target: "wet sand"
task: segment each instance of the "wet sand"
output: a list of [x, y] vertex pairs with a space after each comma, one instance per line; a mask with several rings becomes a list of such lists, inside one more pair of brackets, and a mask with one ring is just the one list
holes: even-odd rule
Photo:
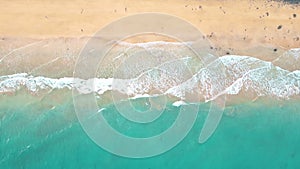
[[[107, 0], [96, 1], [94, 0], [88, 1], [78, 0], [74, 1], [68, 0], [62, 2], [57, 0], [53, 1], [48, 0], [42, 1], [33, 0], [23, 1], [16, 0], [8, 1], [1, 0], [0, 13], [0, 75], [27, 72], [34, 74], [55, 77], [70, 76], [78, 55], [88, 39], [96, 33], [99, 29], [112, 22], [123, 17], [143, 12], [157, 12], [169, 14], [184, 19], [197, 27], [212, 43], [220, 56], [228, 54], [245, 55], [256, 57], [263, 60], [270, 61], [274, 60], [280, 56], [283, 52], [289, 49], [300, 47], [300, 6], [272, 1], [248, 1], [244, 0], [240, 1], [236, 0], [230, 1], [211, 0], [201, 1], [191, 0], [187, 1], [181, 0], [166, 1], [162, 2], [157, 0], [138, 1], [128, 0], [120, 2]], [[144, 42], [148, 39], [139, 39], [138, 42]]]

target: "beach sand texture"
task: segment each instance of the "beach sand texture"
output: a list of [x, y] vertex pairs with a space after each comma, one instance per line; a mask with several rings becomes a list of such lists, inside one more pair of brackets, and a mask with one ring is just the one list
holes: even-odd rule
[[[23, 1], [17, 0], [7, 1], [1, 0], [0, 11], [0, 75], [25, 72], [31, 72], [36, 75], [45, 75], [53, 77], [70, 76], [78, 55], [88, 39], [95, 34], [98, 30], [114, 21], [123, 17], [144, 12], [154, 12], [170, 14], [185, 20], [197, 27], [212, 43], [220, 56], [228, 54], [245, 55], [256, 57], [263, 60], [270, 61], [274, 60], [280, 56], [283, 52], [300, 46], [300, 7], [282, 2], [268, 1], [250, 1], [246, 0], [238, 1], [205, 0], [201, 1], [191, 0], [168, 0], [163, 2], [156, 0], [139, 1], [133, 0], [116, 1], [106, 0], [97, 1], [93, 0], [86, 1], [80, 0], [71, 1], [47, 0], [42, 1], [34, 0]], [[140, 38], [136, 42], [145, 42], [147, 39]], [[59, 73], [54, 73], [63, 68], [65, 69]]]

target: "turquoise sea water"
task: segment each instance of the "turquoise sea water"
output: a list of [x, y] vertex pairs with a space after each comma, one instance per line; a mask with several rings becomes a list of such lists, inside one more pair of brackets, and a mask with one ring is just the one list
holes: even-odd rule
[[[20, 168], [31, 169], [49, 168], [76, 169], [90, 168], [105, 169], [281, 169], [300, 169], [300, 101], [300, 75], [299, 58], [300, 48], [289, 49], [276, 59], [271, 62], [249, 56], [231, 55], [216, 57], [210, 46], [203, 42], [207, 50], [199, 49], [202, 57], [196, 56], [194, 52], [187, 48], [190, 43], [177, 43], [160, 41], [154, 42], [133, 44], [127, 42], [110, 51], [102, 65], [94, 60], [98, 50], [87, 50], [88, 54], [83, 56], [93, 56], [90, 62], [97, 63], [98, 71], [95, 75], [85, 77], [85, 70], [92, 70], [91, 63], [77, 64], [69, 67], [65, 62], [61, 62], [65, 70], [56, 69], [56, 59], [33, 68], [30, 62], [23, 63], [24, 58], [19, 56], [33, 57], [51, 55], [50, 51], [54, 51], [53, 56], [57, 56], [59, 49], [53, 48], [45, 50], [46, 54], [34, 52], [39, 48], [49, 46], [47, 41], [39, 46], [13, 51], [1, 59], [3, 75], [0, 76], [0, 169], [16, 169]], [[212, 100], [216, 103], [223, 101], [222, 96], [226, 95], [228, 100], [241, 102], [239, 104], [227, 106], [219, 125], [211, 137], [203, 144], [198, 143], [200, 132], [205, 138], [211, 134], [202, 129], [211, 129], [211, 124], [203, 126], [209, 111], [209, 103], [198, 103], [200, 107], [196, 121], [188, 135], [177, 145], [170, 150], [162, 154], [148, 158], [133, 159], [115, 155], [98, 146], [87, 134], [77, 118], [74, 104], [80, 107], [85, 120], [91, 118], [99, 118], [99, 114], [92, 112], [86, 112], [91, 102], [86, 95], [94, 95], [98, 104], [104, 104], [98, 108], [110, 126], [126, 136], [147, 138], [162, 133], [172, 126], [179, 114], [180, 107], [173, 106], [184, 101], [191, 102]], [[126, 98], [131, 97], [131, 105], [142, 112], [153, 106], [157, 110], [164, 110], [161, 116], [153, 122], [145, 124], [140, 124], [132, 122], [122, 116], [111, 100], [115, 99], [119, 101]], [[146, 151], [151, 150], [159, 150], [168, 146], [163, 137], [161, 145], [146, 147]], [[117, 150], [115, 143], [120, 141], [105, 137], [99, 139], [107, 140]], [[80, 105], [73, 103], [72, 89], [76, 97], [78, 92], [81, 97], [77, 101]], [[154, 98], [156, 94], [166, 96], [167, 100], [166, 108], [164, 99], [152, 99], [147, 97]], [[123, 147], [141, 150], [138, 146], [134, 147], [124, 143]], [[216, 116], [208, 119], [214, 122], [218, 121], [218, 111]], [[181, 129], [189, 125], [189, 123], [179, 123]], [[16, 66], [19, 62], [25, 70], [19, 70]], [[73, 58], [73, 53], [61, 55]], [[98, 129], [91, 128], [92, 132], [98, 134]], [[254, 103], [249, 101], [258, 97]], [[90, 113], [87, 119], [84, 113]], [[92, 127], [95, 123], [87, 123]], [[77, 61], [90, 60], [85, 58]]]
[[[300, 104], [296, 101], [265, 101], [259, 100], [252, 102], [226, 107], [224, 115], [215, 133], [205, 144], [198, 144], [198, 138], [209, 107], [208, 103], [200, 105], [198, 116], [194, 126], [185, 139], [168, 152], [151, 158], [135, 159], [126, 158], [114, 155], [104, 150], [93, 142], [83, 130], [77, 119], [73, 106], [72, 99], [65, 99], [62, 103], [52, 107], [35, 101], [23, 103], [18, 103], [17, 95], [1, 97], [2, 103], [0, 107], [0, 169], [13, 168], [90, 168], [113, 169], [189, 169], [193, 168], [206, 169], [255, 169], [260, 168], [269, 169], [294, 169], [300, 167]], [[168, 104], [161, 118], [153, 122], [150, 127], [146, 125], [136, 125], [121, 117], [113, 105], [108, 105], [103, 113], [108, 122], [116, 129], [126, 135], [137, 137], [146, 137], [160, 133], [170, 126], [178, 114], [179, 107]]]

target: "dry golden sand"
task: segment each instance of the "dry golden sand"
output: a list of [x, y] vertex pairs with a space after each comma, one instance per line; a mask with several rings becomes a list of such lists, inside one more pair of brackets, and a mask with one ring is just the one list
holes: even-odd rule
[[[170, 14], [184, 19], [196, 26], [203, 32], [208, 35], [212, 35], [216, 41], [228, 41], [224, 45], [236, 44], [232, 40], [238, 41], [245, 38], [245, 42], [254, 42], [270, 43], [281, 46], [288, 47], [292, 47], [299, 46], [300, 42], [292, 39], [299, 37], [300, 25], [300, 7], [289, 5], [284, 5], [278, 2], [258, 0], [257, 1], [243, 0], [171, 0], [145, 0], [141, 1], [137, 0], [125, 0], [121, 1], [111, 0], [90, 0], [86, 1], [82, 0], [42, 0], [28, 0], [24, 1], [20, 0], [13, 0], [9, 1], [1, 0], [0, 11], [0, 36], [44, 38], [59, 37], [77, 37], [93, 35], [98, 29], [122, 17], [143, 12], [158, 12]], [[219, 38], [232, 36], [232, 38], [224, 40]], [[276, 29], [279, 25], [283, 25], [280, 30]], [[296, 18], [292, 15], [296, 13]]]
[[[280, 2], [259, 0], [255, 1], [251, 0], [144, 0], [125, 0], [121, 1], [113, 0], [63, 0], [65, 1], [57, 0], [12, 0], [8, 1], [4, 0], [0, 0], [0, 58], [3, 62], [0, 62], [0, 74], [24, 72], [36, 72], [34, 71], [46, 72], [40, 74], [50, 74], [64, 68], [65, 63], [71, 63], [70, 59], [62, 55], [68, 54], [73, 55], [77, 55], [86, 42], [87, 38], [91, 36], [100, 29], [111, 22], [123, 17], [144, 12], [157, 12], [169, 14], [183, 19], [194, 25], [208, 37], [212, 42], [221, 55], [228, 54], [251, 55], [261, 59], [270, 61], [278, 57], [282, 52], [291, 48], [300, 47], [300, 6], [285, 4]], [[69, 75], [72, 72], [67, 72], [57, 76]], [[37, 68], [41, 65], [47, 64], [51, 62], [48, 67], [44, 66]], [[44, 41], [40, 44], [34, 44], [40, 40]], [[19, 49], [16, 52], [10, 53], [16, 49]], [[18, 56], [24, 54], [23, 58]], [[15, 68], [19, 65], [22, 68]]]

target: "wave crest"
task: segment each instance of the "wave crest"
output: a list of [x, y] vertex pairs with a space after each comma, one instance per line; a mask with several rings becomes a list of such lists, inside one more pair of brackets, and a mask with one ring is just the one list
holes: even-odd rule
[[[269, 96], [283, 99], [287, 99], [300, 95], [300, 70], [291, 71], [281, 68], [269, 62], [248, 56], [227, 55], [219, 58], [206, 67], [193, 74], [187, 79], [181, 78], [190, 72], [184, 68], [188, 63], [192, 61], [192, 57], [181, 58], [172, 62], [166, 63], [143, 72], [134, 78], [128, 79], [100, 78], [88, 79], [89, 80], [79, 79], [75, 79], [71, 77], [66, 77], [57, 79], [44, 77], [41, 76], [37, 77], [32, 76], [26, 73], [15, 74], [0, 77], [0, 93], [9, 93], [18, 91], [22, 88], [26, 88], [30, 93], [37, 93], [42, 90], [64, 89], [63, 88], [71, 89], [75, 88], [79, 93], [95, 93], [100, 96], [107, 91], [117, 91], [132, 97], [148, 94], [153, 90], [158, 90], [163, 94], [174, 96], [183, 100], [188, 96], [196, 93], [200, 96], [200, 100], [208, 101], [213, 99], [222, 94], [236, 95], [243, 91], [252, 91], [258, 96]], [[292, 49], [289, 54], [294, 53], [299, 55], [300, 49]], [[286, 56], [285, 55], [278, 59], [278, 62]], [[299, 59], [297, 55], [293, 58]], [[174, 69], [174, 65], [176, 65], [177, 70]]]

